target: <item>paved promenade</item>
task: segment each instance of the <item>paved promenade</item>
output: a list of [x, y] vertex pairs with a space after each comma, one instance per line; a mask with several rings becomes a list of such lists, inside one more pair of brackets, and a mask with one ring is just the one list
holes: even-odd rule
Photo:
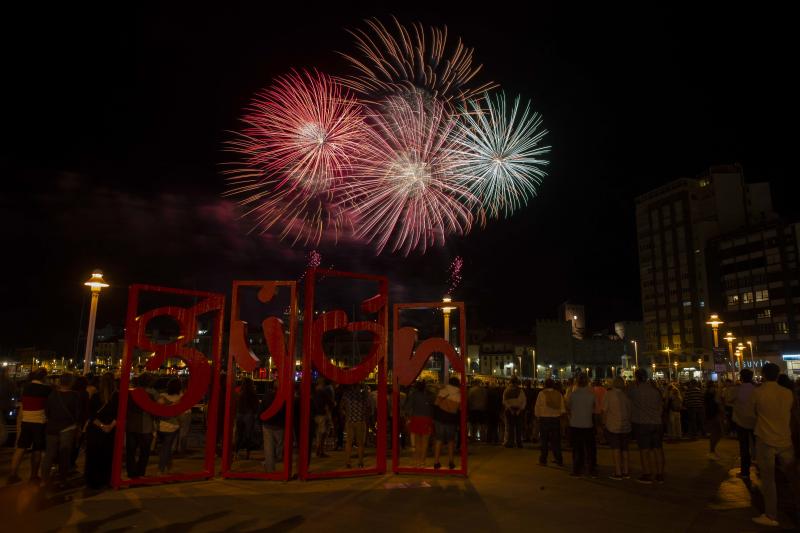
[[[564, 469], [537, 466], [538, 451], [475, 445], [470, 450], [470, 478], [422, 476], [386, 476], [310, 482], [210, 481], [137, 488], [89, 494], [80, 488], [51, 495], [27, 483], [0, 488], [1, 529], [10, 533], [70, 531], [88, 532], [159, 531], [174, 533], [186, 531], [298, 531], [489, 531], [609, 531], [718, 532], [763, 531], [749, 520], [758, 513], [758, 478], [754, 477], [752, 491], [736, 476], [738, 448], [734, 440], [726, 439], [719, 445], [720, 462], [706, 459], [707, 440], [666, 445], [666, 484], [650, 486], [608, 479], [611, 461], [609, 449], [599, 449], [600, 478], [570, 478]], [[782, 528], [795, 531], [797, 526], [788, 514], [792, 502], [782, 502]], [[0, 457], [0, 476], [7, 476], [10, 450], [4, 448]], [[633, 450], [633, 474], [638, 473], [638, 453]], [[569, 465], [569, 451], [564, 456]]]

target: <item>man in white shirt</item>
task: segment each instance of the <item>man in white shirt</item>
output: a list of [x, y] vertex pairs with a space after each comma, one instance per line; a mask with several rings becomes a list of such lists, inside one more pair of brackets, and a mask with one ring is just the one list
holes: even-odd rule
[[760, 525], [778, 526], [777, 515], [777, 493], [775, 481], [775, 465], [777, 460], [793, 486], [795, 494], [795, 502], [798, 498], [797, 477], [794, 471], [794, 451], [791, 438], [790, 421], [791, 410], [794, 400], [792, 392], [776, 383], [781, 370], [776, 364], [768, 363], [762, 367], [762, 375], [765, 382], [751, 394], [752, 406], [755, 421], [756, 453], [761, 481], [761, 491], [764, 499], [765, 513], [752, 519]]

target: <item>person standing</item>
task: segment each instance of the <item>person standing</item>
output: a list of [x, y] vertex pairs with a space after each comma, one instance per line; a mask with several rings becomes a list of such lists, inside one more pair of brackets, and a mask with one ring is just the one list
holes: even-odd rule
[[668, 436], [673, 439], [680, 440], [682, 436], [681, 423], [681, 411], [683, 407], [683, 399], [680, 391], [675, 384], [671, 384], [668, 389], [667, 404], [667, 408], [669, 416], [668, 425]]
[[[172, 454], [176, 439], [179, 435], [180, 423], [178, 416], [161, 418], [158, 423], [158, 434], [161, 441], [161, 445], [159, 457], [159, 471], [162, 475], [168, 473], [172, 465]], [[182, 387], [179, 378], [172, 378], [167, 384], [167, 390], [159, 395], [158, 403], [162, 405], [173, 405], [180, 401], [182, 397]]]
[[596, 444], [593, 418], [595, 402], [595, 396], [590, 387], [588, 377], [584, 374], [580, 374], [576, 381], [577, 388], [570, 394], [567, 403], [567, 410], [569, 414], [569, 430], [572, 447], [573, 465], [571, 476], [575, 478], [584, 474], [584, 465], [588, 466], [588, 472], [591, 477], [597, 477], [596, 466]]
[[526, 397], [524, 392], [519, 385], [519, 380], [517, 376], [513, 376], [510, 381], [510, 385], [505, 390], [503, 394], [503, 403], [505, 414], [505, 434], [504, 443], [505, 447], [510, 448], [514, 447], [523, 448], [522, 439], [523, 413], [526, 403]]
[[96, 490], [110, 486], [114, 439], [118, 406], [118, 394], [115, 389], [114, 375], [107, 371], [100, 378], [97, 392], [91, 396], [89, 406], [89, 415], [86, 439], [86, 467], [85, 475], [88, 488]]
[[487, 438], [486, 431], [487, 423], [486, 423], [488, 399], [487, 389], [479, 379], [474, 379], [469, 389], [468, 396], [469, 419], [470, 425], [470, 436], [472, 440], [478, 440], [479, 436], [481, 441], [486, 442]]
[[412, 445], [414, 449], [414, 466], [424, 469], [430, 436], [433, 432], [433, 419], [434, 401], [433, 396], [429, 391], [426, 382], [418, 379], [414, 384], [412, 389], [407, 396], [404, 406], [404, 411], [409, 415], [409, 429], [412, 439]]
[[614, 461], [615, 473], [609, 477], [614, 480], [621, 480], [630, 477], [629, 470], [629, 458], [628, 445], [631, 429], [631, 403], [624, 391], [625, 383], [622, 377], [617, 376], [613, 381], [613, 388], [604, 395], [602, 413], [607, 442], [611, 446]]
[[253, 380], [249, 377], [245, 377], [242, 382], [239, 393], [237, 396], [236, 415], [236, 434], [234, 454], [238, 460], [241, 451], [245, 450], [245, 458], [249, 460], [250, 449], [252, 446], [254, 439], [253, 435], [255, 426], [255, 421], [259, 405], [258, 398]]
[[329, 428], [328, 424], [335, 406], [331, 390], [327, 385], [324, 377], [319, 377], [314, 390], [311, 403], [312, 413], [314, 422], [316, 441], [316, 456], [320, 458], [326, 458], [330, 456], [325, 451], [325, 442]]
[[733, 411], [732, 418], [736, 428], [740, 454], [740, 471], [738, 476], [744, 479], [750, 479], [751, 455], [751, 450], [753, 446], [753, 432], [755, 425], [755, 418], [751, 402], [753, 393], [756, 389], [752, 382], [753, 378], [753, 371], [747, 368], [740, 370], [740, 383], [735, 389], [733, 396]]
[[345, 446], [346, 468], [352, 468], [351, 462], [353, 443], [357, 446], [358, 468], [364, 468], [364, 455], [366, 440], [367, 424], [371, 410], [371, 401], [367, 390], [359, 384], [349, 385], [342, 396], [340, 408], [344, 416], [345, 422]]
[[499, 424], [500, 412], [502, 408], [502, 391], [496, 382], [487, 388], [487, 443], [498, 444], [499, 440]]
[[697, 381], [693, 379], [689, 382], [688, 388], [684, 397], [684, 404], [687, 410], [688, 424], [689, 435], [693, 438], [701, 437], [705, 436], [704, 425], [705, 411], [703, 393]]
[[13, 399], [16, 394], [16, 387], [13, 380], [8, 375], [7, 367], [0, 367], [0, 447], [4, 446], [8, 437], [8, 433], [6, 427], [6, 420], [5, 415], [15, 407]]
[[460, 380], [456, 377], [451, 377], [446, 385], [441, 388], [435, 399], [434, 424], [435, 437], [434, 452], [434, 469], [441, 468], [440, 458], [442, 444], [448, 447], [448, 456], [449, 460], [448, 467], [455, 470], [454, 457], [454, 449], [458, 430], [461, 399]]
[[[262, 428], [264, 459], [263, 465], [265, 472], [274, 472], [276, 468], [276, 463], [278, 460], [283, 461], [286, 415], [286, 406], [284, 403], [280, 408], [272, 417], [265, 421], [262, 421]], [[261, 413], [265, 412], [273, 403], [276, 399], [278, 387], [277, 378], [273, 383], [271, 388], [265, 394], [260, 409]]]
[[777, 384], [780, 368], [772, 363], [766, 363], [762, 368], [764, 383], [753, 391], [751, 396], [752, 412], [755, 418], [756, 453], [761, 481], [761, 490], [764, 500], [765, 513], [751, 519], [759, 525], [778, 526], [777, 513], [777, 493], [775, 481], [775, 465], [777, 461], [789, 480], [789, 484], [795, 493], [793, 501], [798, 502], [798, 479], [794, 468], [795, 460], [790, 428], [790, 420], [794, 399], [791, 391]]
[[631, 424], [639, 446], [641, 463], [643, 474], [636, 480], [641, 483], [647, 484], [664, 482], [664, 460], [662, 452], [663, 430], [662, 417], [663, 403], [661, 393], [652, 383], [648, 382], [648, 378], [646, 369], [638, 368], [635, 373], [636, 383], [630, 391], [629, 396], [631, 400]]
[[7, 483], [12, 484], [20, 481], [18, 470], [25, 452], [31, 448], [31, 468], [30, 481], [38, 483], [41, 479], [38, 474], [43, 452], [46, 448], [46, 434], [45, 427], [46, 419], [45, 408], [47, 399], [53, 389], [44, 383], [48, 371], [42, 367], [30, 373], [30, 381], [23, 386], [21, 393], [21, 401], [22, 407], [17, 418], [17, 437], [16, 448], [12, 457], [11, 470]]
[[540, 449], [539, 466], [546, 466], [549, 451], [552, 450], [554, 461], [558, 466], [563, 466], [563, 459], [561, 449], [561, 429], [560, 425], [561, 417], [567, 412], [563, 396], [555, 387], [554, 379], [548, 378], [544, 384], [544, 389], [538, 394], [534, 408], [534, 412], [539, 424], [540, 432]]
[[716, 452], [716, 447], [722, 438], [725, 413], [723, 409], [723, 404], [722, 397], [725, 391], [718, 391], [713, 381], [708, 381], [703, 398], [705, 409], [705, 426], [709, 436], [709, 447], [708, 458], [712, 460], [719, 460], [720, 456]]
[[[141, 408], [132, 397], [129, 397], [127, 410], [126, 427], [126, 471], [129, 479], [145, 476], [149, 459], [153, 437], [154, 426], [152, 415]], [[152, 387], [153, 377], [148, 373], [144, 373], [137, 377], [135, 386], [144, 389], [152, 400], [156, 401], [157, 393]]]
[[58, 463], [59, 481], [62, 485], [66, 482], [70, 469], [70, 461], [72, 448], [75, 441], [79, 412], [79, 406], [77, 394], [71, 390], [73, 378], [72, 374], [66, 373], [59, 377], [58, 388], [50, 393], [45, 406], [46, 422], [46, 450], [42, 466], [42, 484], [49, 484], [51, 468], [56, 461]]
[[592, 390], [595, 397], [595, 405], [593, 415], [594, 424], [597, 441], [601, 444], [605, 444], [605, 435], [602, 417], [604, 398], [607, 392], [607, 390], [600, 379], [595, 379], [592, 386]]

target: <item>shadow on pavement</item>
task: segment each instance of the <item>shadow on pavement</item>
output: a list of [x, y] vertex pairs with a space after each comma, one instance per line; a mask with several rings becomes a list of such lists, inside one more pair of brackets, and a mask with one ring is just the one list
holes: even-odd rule
[[189, 521], [178, 522], [174, 522], [161, 527], [148, 529], [146, 533], [172, 533], [180, 531], [189, 531], [194, 526], [200, 525], [204, 523], [216, 520], [230, 515], [232, 511], [228, 510], [208, 514]]

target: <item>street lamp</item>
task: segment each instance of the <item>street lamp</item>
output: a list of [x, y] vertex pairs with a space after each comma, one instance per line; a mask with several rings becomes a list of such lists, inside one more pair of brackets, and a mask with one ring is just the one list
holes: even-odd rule
[[703, 360], [701, 356], [697, 361], [700, 369], [701, 375], [701, 379], [703, 376]]
[[718, 329], [719, 325], [725, 324], [720, 320], [718, 314], [711, 314], [706, 324], [712, 326], [714, 348], [718, 348]]
[[752, 341], [745, 341], [748, 345], [750, 353], [751, 362], [751, 366], [753, 370], [755, 370], [754, 359], [753, 348]]
[[733, 357], [734, 357], [733, 342], [736, 339], [730, 331], [726, 334], [725, 339], [728, 343], [729, 351], [729, 357], [731, 364], [731, 366], [734, 366]]
[[654, 361], [651, 366], [652, 366], [652, 369], [653, 379], [655, 379], [655, 376], [656, 364]]
[[635, 366], [637, 366], [639, 365], [638, 358], [638, 343], [635, 339], [631, 341], [634, 345], [635, 353]]
[[672, 362], [675, 369], [675, 380], [676, 382], [679, 381], [678, 378], [678, 361]]
[[[442, 309], [444, 321], [444, 340], [449, 343], [450, 339], [450, 315], [452, 310], [457, 308], [450, 306], [443, 306]], [[446, 383], [449, 376], [449, 362], [447, 357], [443, 357], [443, 382]], [[453, 298], [448, 294], [442, 298], [442, 303], [451, 303]]]
[[670, 367], [671, 361], [670, 354], [672, 350], [669, 346], [666, 346], [664, 350], [662, 350], [666, 352], [668, 359], [667, 369], [668, 371], [668, 381], [671, 381]]
[[84, 374], [88, 374], [90, 368], [90, 364], [92, 353], [98, 301], [100, 292], [102, 288], [109, 287], [109, 284], [104, 281], [102, 272], [99, 270], [95, 270], [89, 279], [83, 284], [90, 287], [91, 291], [91, 302], [88, 329], [84, 362]]

